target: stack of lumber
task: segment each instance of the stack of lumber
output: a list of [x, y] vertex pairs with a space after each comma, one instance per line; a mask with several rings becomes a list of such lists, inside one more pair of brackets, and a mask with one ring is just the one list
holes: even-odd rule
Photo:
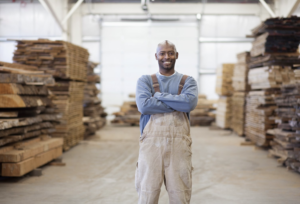
[[248, 65], [250, 69], [248, 76], [248, 80], [251, 87], [251, 91], [248, 95], [247, 99], [246, 128], [246, 136], [259, 146], [269, 146], [274, 136], [266, 130], [276, 128], [275, 118], [277, 106], [274, 99], [280, 95], [280, 88], [284, 85], [296, 82], [297, 78], [295, 73], [293, 70], [294, 64], [299, 64], [299, 54], [297, 51], [300, 40], [299, 34], [300, 28], [300, 18], [296, 17], [289, 18], [269, 18], [260, 25], [252, 30], [252, 35], [256, 38], [253, 42], [251, 52], [250, 51], [251, 57]]
[[261, 89], [276, 88], [280, 88], [282, 84], [289, 84], [290, 82], [294, 83], [295, 81], [295, 76], [294, 72], [290, 66], [280, 66], [272, 65], [274, 66], [269, 66], [252, 69], [249, 72], [248, 79], [249, 77], [249, 84], [251, 85], [251, 89]]
[[233, 78], [232, 76], [234, 92], [232, 98], [232, 113], [231, 128], [237, 135], [242, 136], [244, 135], [245, 131], [245, 110], [246, 96], [250, 88], [248, 81], [248, 74], [249, 70], [248, 65], [250, 58], [250, 53], [248, 52], [243, 52], [238, 54], [237, 55], [237, 63], [235, 66], [233, 76]]
[[[125, 101], [121, 107], [120, 106], [120, 111], [112, 114], [115, 115], [115, 117], [111, 122], [111, 123], [116, 124], [128, 124], [133, 126], [135, 125], [139, 125], [139, 122], [141, 114], [138, 110], [137, 105], [135, 100], [133, 101]], [[131, 98], [135, 98], [135, 96], [134, 94], [130, 94], [129, 97]]]
[[32, 139], [25, 140], [11, 145], [0, 148], [1, 175], [1, 176], [12, 177], [18, 177], [22, 176], [31, 171], [61, 156], [62, 152], [63, 138], [52, 138], [48, 136], [39, 136], [39, 137]]
[[231, 127], [232, 111], [231, 109], [232, 107], [231, 102], [232, 104], [232, 97], [230, 96], [220, 96], [217, 106], [217, 110], [216, 123], [217, 126], [222, 128], [226, 129]]
[[199, 95], [198, 98], [198, 102], [196, 108], [192, 111], [190, 113], [190, 122], [191, 126], [210, 126], [213, 121], [214, 123], [215, 119], [215, 113], [212, 111], [216, 110], [215, 105], [218, 102], [214, 100], [207, 100], [206, 95]]
[[251, 54], [252, 57], [263, 55], [266, 53], [295, 53], [298, 49], [300, 37], [300, 17], [291, 17], [289, 18], [272, 18], [268, 19], [263, 22], [257, 27], [252, 30], [252, 34], [255, 38], [252, 45]]
[[88, 63], [87, 74], [87, 83], [85, 84], [84, 91], [84, 103], [83, 101], [84, 109], [83, 107], [84, 113], [83, 122], [85, 126], [85, 132], [84, 136], [87, 137], [90, 135], [94, 135], [96, 131], [102, 128], [106, 123], [106, 118], [107, 114], [104, 112], [104, 108], [101, 105], [101, 101], [98, 97], [100, 90], [96, 87], [96, 83], [100, 83], [100, 76], [94, 73], [94, 69], [99, 64], [91, 62], [90, 62]]
[[233, 70], [232, 84], [234, 91], [248, 91], [250, 88], [248, 82], [248, 73], [249, 69], [247, 63], [249, 62], [250, 58], [250, 53], [248, 52], [244, 52], [237, 54], [237, 64], [235, 64], [234, 71]]
[[217, 108], [216, 125], [222, 128], [226, 128], [226, 129], [231, 127], [231, 115], [232, 117], [231, 110], [231, 97], [234, 91], [232, 84], [232, 80], [235, 66], [235, 64], [222, 64], [222, 66], [217, 69], [216, 89], [216, 93], [220, 95], [220, 98], [218, 102]]
[[259, 146], [263, 146], [265, 147], [269, 146], [270, 142], [273, 138], [273, 136], [266, 133], [268, 129], [272, 129], [276, 127], [275, 118], [275, 111], [277, 107], [275, 103], [274, 98], [280, 93], [280, 89], [267, 89], [265, 90], [255, 91], [251, 91], [248, 93], [246, 107], [246, 124], [245, 129], [246, 137]]
[[16, 50], [14, 53], [13, 61], [18, 63], [37, 66], [41, 70], [45, 71], [45, 73], [51, 74], [56, 78], [74, 80], [85, 81], [86, 79], [87, 65], [89, 54], [87, 50], [81, 47], [75, 45], [68, 42], [62, 41], [52, 41], [45, 39], [40, 39], [38, 40], [17, 40]]
[[272, 149], [269, 150], [270, 154], [274, 156], [279, 157], [287, 166], [296, 171], [300, 173], [300, 136], [299, 132], [300, 128], [300, 122], [298, 114], [298, 110], [300, 95], [300, 88], [299, 84], [291, 84], [282, 86], [281, 92], [282, 92], [281, 96], [276, 97], [277, 110], [278, 120], [277, 118], [278, 127], [275, 129], [269, 131], [269, 133], [274, 135], [275, 137], [271, 143]]
[[237, 91], [236, 93], [235, 91], [232, 97], [231, 106], [232, 117], [231, 122], [231, 128], [237, 135], [242, 136], [244, 135], [245, 131], [244, 132], [245, 124], [245, 113], [246, 111], [245, 106], [246, 102], [245, 97], [246, 99], [247, 92]]
[[222, 66], [217, 69], [216, 89], [216, 93], [223, 96], [228, 96], [232, 95], [233, 91], [232, 82], [232, 80], [234, 69], [235, 64], [222, 64]]
[[62, 139], [57, 139], [49, 137], [55, 130], [52, 121], [57, 120], [58, 116], [54, 106], [49, 98], [49, 92], [46, 86], [54, 85], [54, 78], [50, 75], [45, 75], [43, 71], [37, 71], [37, 67], [0, 62], [0, 152], [1, 176], [21, 176], [46, 163], [62, 155]]
[[70, 81], [64, 81], [56, 80], [55, 85], [49, 88], [54, 95], [52, 101], [57, 107], [62, 115], [58, 120], [59, 124], [55, 125], [56, 131], [51, 135], [54, 137], [59, 137], [64, 138], [64, 145], [63, 147], [65, 151], [74, 146], [81, 140], [83, 139], [85, 129], [82, 121], [83, 119], [83, 91], [85, 84], [84, 82]]
[[89, 54], [87, 50], [83, 48], [67, 42], [61, 41], [52, 41], [45, 39], [41, 39], [37, 40], [17, 40], [16, 50], [13, 59], [15, 62], [27, 65], [35, 65], [39, 70], [52, 75], [56, 81], [55, 86], [49, 87], [53, 94], [52, 100], [54, 104], [56, 104], [62, 116], [57, 122], [60, 124], [55, 124], [56, 132], [52, 134], [55, 137], [60, 137], [64, 138], [64, 143], [63, 148], [66, 150], [75, 145], [81, 140], [83, 139], [84, 132], [83, 117], [83, 91], [87, 77], [87, 65]]

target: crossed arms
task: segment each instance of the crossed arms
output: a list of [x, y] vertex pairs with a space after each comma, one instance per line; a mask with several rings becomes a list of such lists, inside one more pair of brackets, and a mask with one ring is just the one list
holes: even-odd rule
[[145, 78], [141, 77], [138, 81], [137, 85], [136, 96], [136, 100], [139, 111], [144, 115], [149, 115], [161, 113], [167, 113], [175, 111], [185, 112], [189, 112], [195, 108], [197, 104], [198, 98], [198, 90], [196, 81], [192, 77], [188, 77], [186, 81], [182, 91], [180, 95], [173, 95], [168, 93], [164, 93], [156, 92], [152, 97], [152, 90], [151, 83], [147, 82]]

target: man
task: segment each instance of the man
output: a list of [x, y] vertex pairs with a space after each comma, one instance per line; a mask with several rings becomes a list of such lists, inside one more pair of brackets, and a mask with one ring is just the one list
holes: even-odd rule
[[168, 41], [164, 41], [158, 45], [155, 56], [159, 66], [159, 72], [150, 76], [145, 75], [140, 78], [137, 83], [136, 98], [137, 105], [139, 110], [142, 114], [140, 120], [140, 128], [141, 132], [139, 157], [137, 165], [135, 182], [137, 191], [139, 195], [139, 204], [157, 204], [162, 183], [164, 181], [169, 197], [169, 204], [186, 204], [190, 203], [192, 184], [191, 139], [190, 135], [189, 112], [197, 106], [198, 94], [197, 83], [192, 77], [188, 77], [175, 71], [175, 63], [178, 58], [178, 53], [174, 44]]

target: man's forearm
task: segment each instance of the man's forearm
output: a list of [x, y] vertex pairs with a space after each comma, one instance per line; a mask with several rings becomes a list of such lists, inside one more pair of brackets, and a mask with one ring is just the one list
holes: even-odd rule
[[189, 112], [194, 109], [197, 104], [197, 102], [198, 98], [196, 96], [192, 95], [185, 94], [175, 95], [170, 94], [166, 93], [162, 93], [156, 92], [154, 95], [155, 98], [169, 106], [171, 108], [177, 111], [184, 112]]
[[139, 97], [139, 99], [137, 101], [138, 110], [143, 114], [145, 115], [149, 115], [161, 113], [169, 113], [174, 111], [173, 109], [161, 101], [153, 97]]

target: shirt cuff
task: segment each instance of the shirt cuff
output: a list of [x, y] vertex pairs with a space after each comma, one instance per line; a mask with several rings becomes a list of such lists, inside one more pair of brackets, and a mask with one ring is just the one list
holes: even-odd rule
[[155, 97], [157, 100], [161, 95], [163, 93], [158, 92], [157, 92], [152, 96]]

